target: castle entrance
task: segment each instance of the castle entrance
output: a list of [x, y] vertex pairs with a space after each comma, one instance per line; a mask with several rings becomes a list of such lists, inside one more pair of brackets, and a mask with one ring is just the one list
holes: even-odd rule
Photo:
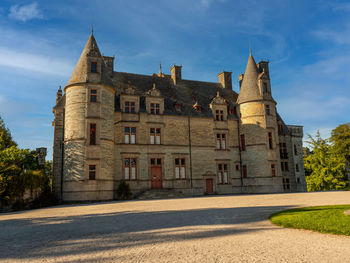
[[213, 193], [213, 179], [206, 179], [206, 193], [209, 194]]
[[162, 162], [161, 158], [151, 158], [151, 188], [154, 189], [161, 189], [162, 187]]

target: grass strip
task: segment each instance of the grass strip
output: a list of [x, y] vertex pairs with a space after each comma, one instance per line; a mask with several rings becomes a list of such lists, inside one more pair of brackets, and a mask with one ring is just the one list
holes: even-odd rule
[[350, 215], [345, 215], [343, 211], [350, 210], [350, 205], [335, 205], [331, 206], [325, 206], [309, 207], [286, 210], [272, 214], [270, 217], [270, 221], [274, 224], [285, 227], [289, 228], [304, 229], [315, 231], [323, 233], [328, 233], [340, 235], [345, 235], [350, 236]]

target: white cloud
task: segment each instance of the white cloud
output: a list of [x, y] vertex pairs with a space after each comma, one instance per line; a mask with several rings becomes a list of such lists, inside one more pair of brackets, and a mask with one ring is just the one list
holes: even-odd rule
[[35, 54], [23, 53], [3, 47], [0, 47], [0, 65], [38, 72], [46, 74], [62, 76], [67, 77], [71, 72], [74, 67], [70, 63], [57, 58], [53, 58], [48, 56], [43, 56]]
[[23, 6], [18, 5], [14, 5], [10, 7], [9, 19], [10, 18], [25, 22], [29, 20], [36, 19], [41, 19], [43, 18], [43, 14], [42, 13], [38, 8], [38, 6], [36, 2], [33, 2], [33, 3], [26, 5], [21, 5]]

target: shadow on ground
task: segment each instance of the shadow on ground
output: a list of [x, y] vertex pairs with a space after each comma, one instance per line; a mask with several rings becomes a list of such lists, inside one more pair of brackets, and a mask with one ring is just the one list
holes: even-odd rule
[[265, 220], [274, 212], [290, 208], [290, 206], [264, 206], [260, 207], [217, 208], [170, 211], [142, 212], [119, 212], [103, 214], [93, 214], [63, 217], [52, 217], [29, 219], [17, 219], [0, 221], [0, 259], [17, 259], [68, 256], [134, 247], [165, 242], [173, 242], [241, 234], [248, 232], [268, 230], [271, 225], [257, 224], [249, 226], [240, 224], [252, 223]]

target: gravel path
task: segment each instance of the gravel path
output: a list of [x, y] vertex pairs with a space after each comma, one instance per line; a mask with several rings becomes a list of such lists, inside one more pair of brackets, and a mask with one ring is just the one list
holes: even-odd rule
[[350, 262], [350, 237], [324, 234], [307, 231], [280, 228], [270, 223], [267, 218], [271, 213], [293, 207], [350, 203], [350, 192], [327, 192], [317, 193], [221, 196], [163, 200], [116, 202], [82, 205], [71, 205], [0, 215], [0, 262], [202, 262]]

